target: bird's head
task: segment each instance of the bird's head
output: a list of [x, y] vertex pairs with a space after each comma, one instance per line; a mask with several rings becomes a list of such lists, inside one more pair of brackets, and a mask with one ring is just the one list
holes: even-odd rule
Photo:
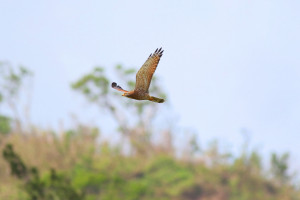
[[128, 98], [133, 98], [131, 97], [132, 93], [133, 92], [126, 92], [121, 95]]

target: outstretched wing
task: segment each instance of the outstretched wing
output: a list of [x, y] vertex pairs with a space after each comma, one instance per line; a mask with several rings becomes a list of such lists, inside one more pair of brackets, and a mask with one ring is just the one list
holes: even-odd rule
[[116, 89], [116, 90], [124, 92], [129, 92], [123, 89], [118, 85], [116, 84], [118, 83], [113, 82], [111, 86], [112, 86], [112, 88]]
[[161, 55], [162, 57], [163, 51], [161, 47], [160, 49], [156, 49], [154, 53], [150, 55], [146, 61], [137, 73], [136, 76], [136, 81], [135, 90], [137, 90], [141, 92], [146, 92], [147, 94], [151, 81], [152, 77], [156, 69], [159, 62]]

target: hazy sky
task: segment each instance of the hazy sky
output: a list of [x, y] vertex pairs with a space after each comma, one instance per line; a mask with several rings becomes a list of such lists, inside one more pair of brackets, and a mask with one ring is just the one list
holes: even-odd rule
[[281, 1], [277, 0], [227, 1], [155, 1], [39, 1], [2, 1], [0, 3], [0, 60], [10, 61], [14, 65], [23, 64], [32, 70], [35, 74], [32, 104], [32, 120], [36, 123], [42, 125], [56, 126], [59, 120], [68, 120], [70, 113], [84, 113], [87, 107], [82, 98], [70, 90], [69, 84], [97, 65], [111, 68], [120, 63], [128, 67], [140, 67], [152, 51], [162, 46], [165, 51], [156, 73], [161, 78], [161, 82], [168, 95], [167, 100], [178, 119], [178, 126], [189, 128], [196, 131], [204, 143], [216, 137], [234, 146], [240, 145], [242, 139], [241, 130], [245, 129], [249, 131], [251, 142], [260, 147], [262, 151], [291, 151], [294, 162], [299, 163], [300, 123], [300, 1], [293, 0]]

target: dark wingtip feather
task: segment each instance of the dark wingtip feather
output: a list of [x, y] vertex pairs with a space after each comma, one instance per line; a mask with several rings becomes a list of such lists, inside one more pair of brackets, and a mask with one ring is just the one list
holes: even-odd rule
[[115, 82], [113, 82], [111, 86], [113, 87], [113, 88], [117, 86], [117, 83]]
[[161, 100], [157, 103], [164, 103], [166, 101], [163, 99], [159, 99]]
[[160, 55], [160, 58], [163, 54], [164, 50], [162, 50], [159, 55]]
[[152, 55], [151, 53], [149, 57], [150, 58], [152, 56], [157, 56], [161, 57], [164, 51], [163, 49], [162, 51], [162, 46], [161, 48], [157, 48]]

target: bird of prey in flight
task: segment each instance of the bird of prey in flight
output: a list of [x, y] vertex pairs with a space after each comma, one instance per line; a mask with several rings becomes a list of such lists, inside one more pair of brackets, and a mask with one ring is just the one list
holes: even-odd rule
[[131, 91], [127, 91], [125, 90], [116, 83], [114, 81], [112, 84], [112, 88], [124, 92], [123, 96], [134, 99], [139, 100], [147, 100], [159, 103], [163, 103], [164, 99], [159, 98], [155, 97], [149, 95], [149, 88], [151, 81], [153, 75], [156, 69], [163, 52], [162, 48], [158, 49], [156, 49], [154, 53], [150, 55], [146, 61], [139, 70], [136, 75], [136, 82], [135, 89]]

